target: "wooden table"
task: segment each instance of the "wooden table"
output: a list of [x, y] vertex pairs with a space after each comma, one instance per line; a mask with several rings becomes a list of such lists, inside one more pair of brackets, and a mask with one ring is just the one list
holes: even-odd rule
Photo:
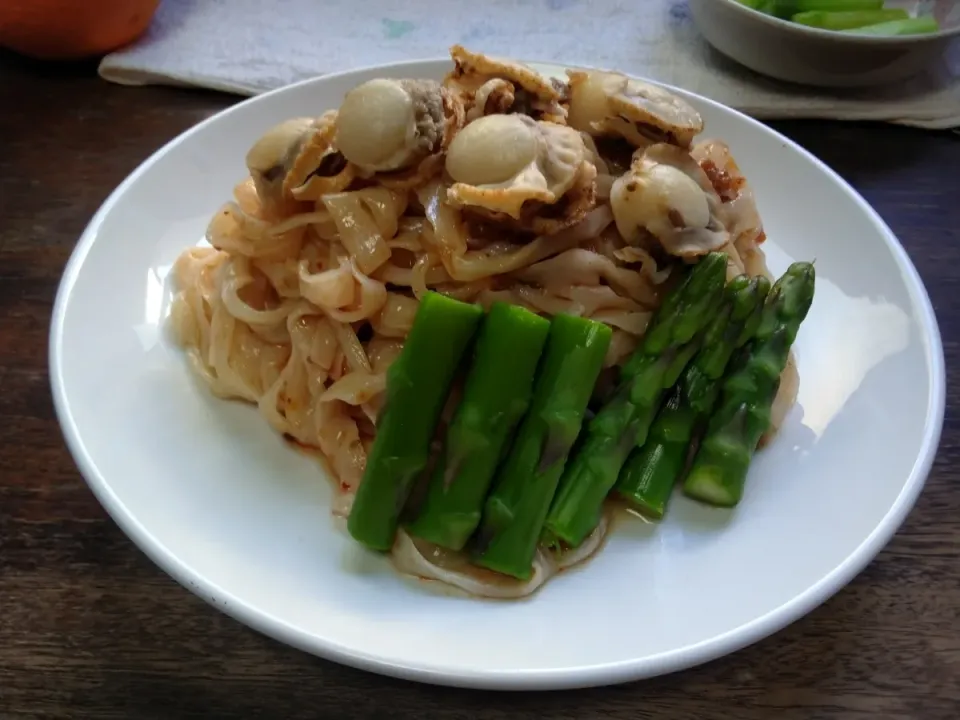
[[114, 525], [88, 490], [66, 450], [53, 411], [47, 375], [47, 325], [61, 272], [84, 225], [111, 190], [148, 155], [186, 128], [236, 101], [230, 96], [188, 90], [118, 88], [97, 79], [93, 66], [45, 67], [0, 54], [0, 340], [0, 718], [436, 718], [673, 718], [686, 720], [960, 718], [960, 425], [954, 413], [960, 404], [960, 137], [887, 126], [820, 122], [777, 122], [774, 126], [827, 161], [864, 194], [901, 238], [930, 290], [943, 332], [948, 371], [948, 410], [942, 445], [927, 487], [900, 534], [857, 580], [818, 610], [781, 633], [735, 655], [683, 673], [626, 686], [566, 693], [496, 694], [427, 687], [347, 669], [291, 649], [255, 633], [203, 603], [157, 569]]

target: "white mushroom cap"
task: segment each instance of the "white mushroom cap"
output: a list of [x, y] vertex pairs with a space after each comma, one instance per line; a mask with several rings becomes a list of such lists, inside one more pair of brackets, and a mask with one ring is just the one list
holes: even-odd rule
[[336, 125], [336, 147], [349, 161], [367, 173], [390, 172], [411, 167], [427, 156], [438, 150], [444, 138], [446, 125], [443, 93], [439, 84], [429, 80], [406, 80], [374, 79], [358, 86], [346, 94], [338, 113]]
[[539, 147], [537, 128], [533, 123], [524, 121], [518, 115], [491, 115], [480, 118], [466, 126], [453, 140], [447, 154], [446, 169], [454, 181], [474, 185], [496, 184], [509, 181], [536, 159]]
[[611, 202], [619, 232], [628, 241], [635, 240], [639, 229], [643, 228], [658, 237], [668, 235], [678, 229], [689, 227], [706, 227], [710, 220], [710, 210], [707, 198], [695, 181], [674, 167], [650, 163], [638, 172], [631, 172], [617, 179], [611, 192]]
[[446, 168], [454, 183], [448, 192], [448, 200], [456, 206], [471, 206], [519, 218], [523, 204], [529, 201], [553, 204], [575, 185], [585, 163], [586, 149], [579, 133], [571, 128], [543, 121], [537, 122], [524, 114], [485, 116], [470, 123], [454, 138], [447, 152]]
[[374, 79], [360, 85], [347, 93], [338, 112], [336, 142], [338, 148], [348, 160], [363, 169], [374, 172], [395, 170], [406, 164], [414, 151], [414, 138], [416, 130], [416, 118], [413, 100], [409, 93], [396, 81], [384, 79]]

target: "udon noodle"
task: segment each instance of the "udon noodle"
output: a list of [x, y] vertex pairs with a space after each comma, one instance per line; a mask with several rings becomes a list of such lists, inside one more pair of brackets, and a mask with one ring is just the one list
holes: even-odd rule
[[[363, 129], [349, 96], [340, 111], [287, 122], [267, 133], [246, 158], [250, 172], [208, 224], [207, 246], [187, 249], [175, 263], [176, 294], [170, 320], [195, 372], [216, 396], [254, 403], [277, 433], [322, 453], [336, 482], [334, 513], [348, 514], [374, 437], [390, 364], [398, 357], [422, 296], [429, 289], [485, 306], [502, 299], [547, 316], [563, 312], [607, 323], [614, 331], [605, 365], [614, 369], [634, 350], [676, 266], [709, 249], [728, 253], [730, 274], [768, 274], [760, 245], [765, 237], [751, 190], [724, 143], [712, 139], [691, 144], [684, 134], [700, 117], [682, 117], [687, 104], [647, 85], [612, 74], [571, 74], [570, 84], [544, 81], [553, 94], [531, 84], [529, 69], [506, 61], [495, 61], [454, 48], [456, 68], [442, 85], [425, 81], [381, 81], [369, 91], [385, 114], [407, 94], [418, 114], [413, 147], [387, 147], [397, 136]], [[548, 160], [534, 162], [548, 181], [526, 191], [518, 181], [450, 177], [458, 135], [498, 114], [508, 131], [535, 131]], [[677, 253], [652, 221], [639, 222], [617, 207], [618, 186], [644, 156], [653, 169], [678, 167], [698, 183], [711, 214], [705, 227], [682, 227], [689, 219], [669, 212]], [[482, 596], [513, 597], [528, 594], [564, 565], [585, 558], [601, 544], [607, 525], [606, 520], [574, 556], [559, 559], [540, 552], [531, 582], [499, 581], [437, 561], [430, 549], [401, 532], [393, 552], [402, 571], [441, 580]], [[550, 197], [550, 178], [565, 171], [549, 167], [549, 156], [573, 152], [573, 177]], [[777, 426], [796, 393], [795, 367], [791, 362], [775, 409]], [[619, 96], [634, 104], [605, 116], [605, 86], [619, 83]], [[520, 212], [504, 210], [510, 192], [521, 199]], [[665, 187], [661, 199], [669, 204], [671, 188]], [[337, 122], [350, 113], [350, 126]]]

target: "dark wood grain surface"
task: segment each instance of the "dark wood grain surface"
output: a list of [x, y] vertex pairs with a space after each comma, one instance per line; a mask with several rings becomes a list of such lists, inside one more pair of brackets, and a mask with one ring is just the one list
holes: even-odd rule
[[0, 542], [0, 718], [478, 718], [675, 718], [685, 720], [960, 718], [960, 484], [960, 394], [960, 137], [886, 126], [819, 122], [778, 122], [773, 125], [823, 158], [861, 191], [901, 238], [931, 293], [943, 332], [948, 372], [948, 407], [941, 448], [925, 491], [900, 533], [860, 577], [825, 605], [786, 630], [735, 655], [683, 673], [626, 686], [564, 693], [498, 694], [436, 688], [378, 677], [319, 660], [259, 635], [214, 610], [163, 574], [122, 535], [88, 490], [66, 450], [53, 411], [47, 372], [47, 327], [60, 274], [83, 227], [110, 191], [151, 152], [185, 129], [237, 100], [199, 91], [121, 88], [97, 80], [93, 66], [42, 66], [0, 54]]

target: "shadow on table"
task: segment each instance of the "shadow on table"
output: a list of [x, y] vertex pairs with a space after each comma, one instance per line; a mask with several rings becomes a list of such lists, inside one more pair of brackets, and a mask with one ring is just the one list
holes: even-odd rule
[[[951, 131], [937, 131], [864, 122], [846, 123], [831, 123], [814, 120], [770, 120], [767, 124], [796, 142], [823, 161], [859, 190], [863, 182], [878, 180], [891, 173], [900, 173], [912, 168], [921, 169], [929, 175], [931, 167], [941, 167], [944, 173], [952, 172], [950, 164], [936, 154], [937, 146], [929, 142], [924, 136], [930, 133], [949, 135]], [[848, 141], [850, 127], [855, 127], [866, 142], [852, 144]], [[955, 139], [960, 147], [960, 136]]]
[[[285, 718], [398, 718], [448, 720], [505, 720], [509, 718], [556, 718], [574, 720], [597, 717], [623, 719], [717, 720], [735, 717], [739, 720], [809, 720], [823, 704], [835, 701], [845, 684], [855, 685], [857, 679], [844, 664], [857, 657], [869, 664], [882, 660], [883, 649], [870, 644], [865, 633], [858, 632], [857, 603], [843, 594], [806, 620], [730, 658], [670, 676], [613, 687], [561, 692], [499, 693], [436, 687], [376, 676], [330, 663], [282, 646], [243, 628], [222, 630], [235, 637], [230, 650], [211, 661], [210, 656], [225, 648], [210, 647], [206, 660], [195, 663], [205, 674], [192, 677], [180, 664], [186, 654], [183, 647], [170, 647], [166, 662], [155, 653], [139, 668], [133, 655], [127, 655], [122, 663], [102, 657], [102, 680], [95, 689], [71, 693], [77, 706], [96, 711], [98, 717], [162, 718]], [[910, 699], [893, 699], [897, 710], [907, 710]], [[194, 650], [200, 650], [187, 636], [193, 628], [183, 627], [185, 642]], [[816, 646], [816, 657], [801, 655]], [[849, 632], [837, 632], [837, 625], [848, 626]], [[222, 673], [207, 674], [217, 666]]]

